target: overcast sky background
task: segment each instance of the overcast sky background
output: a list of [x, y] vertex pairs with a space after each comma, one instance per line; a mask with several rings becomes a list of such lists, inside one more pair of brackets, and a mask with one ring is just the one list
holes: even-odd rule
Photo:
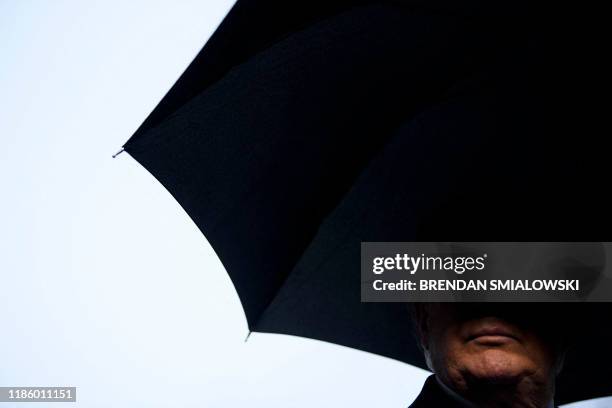
[[[174, 1], [130, 0], [83, 1], [0, 0], [0, 180], [2, 191], [0, 203], [0, 386], [78, 386], [77, 403], [56, 403], [54, 407], [329, 407], [406, 407], [416, 395], [428, 373], [399, 362], [321, 342], [279, 335], [254, 334], [245, 342], [248, 329], [239, 301], [223, 267], [198, 229], [166, 190], [127, 154], [111, 158], [178, 78], [234, 3], [227, 0]], [[611, 406], [609, 401], [579, 405], [583, 407]], [[19, 403], [16, 408], [41, 405]]]

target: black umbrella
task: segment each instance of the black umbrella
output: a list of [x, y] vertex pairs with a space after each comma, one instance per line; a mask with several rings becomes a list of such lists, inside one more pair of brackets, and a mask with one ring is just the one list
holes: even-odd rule
[[[423, 359], [413, 340], [405, 304], [360, 303], [359, 254], [361, 241], [476, 241], [603, 240], [610, 230], [595, 152], [599, 151], [587, 134], [573, 132], [586, 129], [573, 98], [573, 83], [558, 68], [566, 55], [567, 43], [559, 53], [560, 36], [551, 36], [552, 23], [542, 26], [543, 11], [468, 3], [459, 7], [453, 3], [323, 1], [295, 2], [240, 0], [187, 70], [123, 148], [165, 186], [204, 233], [225, 266], [237, 290], [252, 331], [290, 334], [323, 340], [383, 355], [423, 367]], [[555, 399], [560, 402], [612, 394], [611, 356], [588, 346], [569, 362]], [[599, 339], [612, 340], [610, 332], [603, 329]]]

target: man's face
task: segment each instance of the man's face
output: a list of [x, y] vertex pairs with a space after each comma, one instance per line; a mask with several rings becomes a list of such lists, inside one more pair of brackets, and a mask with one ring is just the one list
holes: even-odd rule
[[560, 326], [554, 317], [560, 312], [552, 313], [553, 310], [545, 305], [523, 304], [468, 304], [432, 303], [417, 306], [417, 320], [419, 325], [421, 340], [431, 367], [442, 381], [460, 391], [472, 388], [476, 385], [489, 384], [493, 385], [516, 384], [525, 381], [535, 384], [552, 384], [562, 357], [562, 334], [557, 330]]

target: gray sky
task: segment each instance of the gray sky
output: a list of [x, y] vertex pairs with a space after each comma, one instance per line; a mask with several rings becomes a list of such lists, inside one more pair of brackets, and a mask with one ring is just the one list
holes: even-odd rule
[[[165, 189], [127, 154], [111, 159], [194, 57], [233, 3], [227, 0], [183, 1], [68, 1], [0, 0], [0, 139], [3, 147], [0, 169], [2, 191], [0, 241], [0, 317], [3, 325], [0, 337], [0, 386], [78, 386], [78, 404], [54, 404], [54, 407], [290, 407], [406, 407], [416, 395], [428, 373], [398, 362], [330, 344], [287, 336], [253, 334], [246, 344], [247, 326], [239, 301], [223, 268], [203, 236]], [[41, 405], [20, 403], [19, 408]]]

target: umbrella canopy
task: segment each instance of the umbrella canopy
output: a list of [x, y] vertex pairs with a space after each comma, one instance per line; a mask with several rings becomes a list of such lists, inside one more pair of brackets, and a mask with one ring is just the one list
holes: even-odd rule
[[[445, 3], [328, 1], [292, 2], [240, 0], [198, 56], [123, 148], [167, 188], [203, 232], [225, 266], [237, 290], [251, 331], [291, 334], [323, 340], [383, 355], [423, 367], [425, 363], [414, 341], [406, 304], [360, 303], [359, 255], [361, 241], [473, 241], [604, 240], [609, 229], [597, 141], [591, 138], [575, 100], [576, 82], [567, 77], [566, 44], [539, 10], [485, 6], [476, 1], [460, 6]], [[612, 357], [597, 347], [579, 345], [559, 383], [557, 401], [562, 402], [612, 394]], [[605, 348], [612, 339], [612, 334], [604, 327], [598, 335], [598, 345]], [[584, 344], [595, 341], [585, 334]]]

